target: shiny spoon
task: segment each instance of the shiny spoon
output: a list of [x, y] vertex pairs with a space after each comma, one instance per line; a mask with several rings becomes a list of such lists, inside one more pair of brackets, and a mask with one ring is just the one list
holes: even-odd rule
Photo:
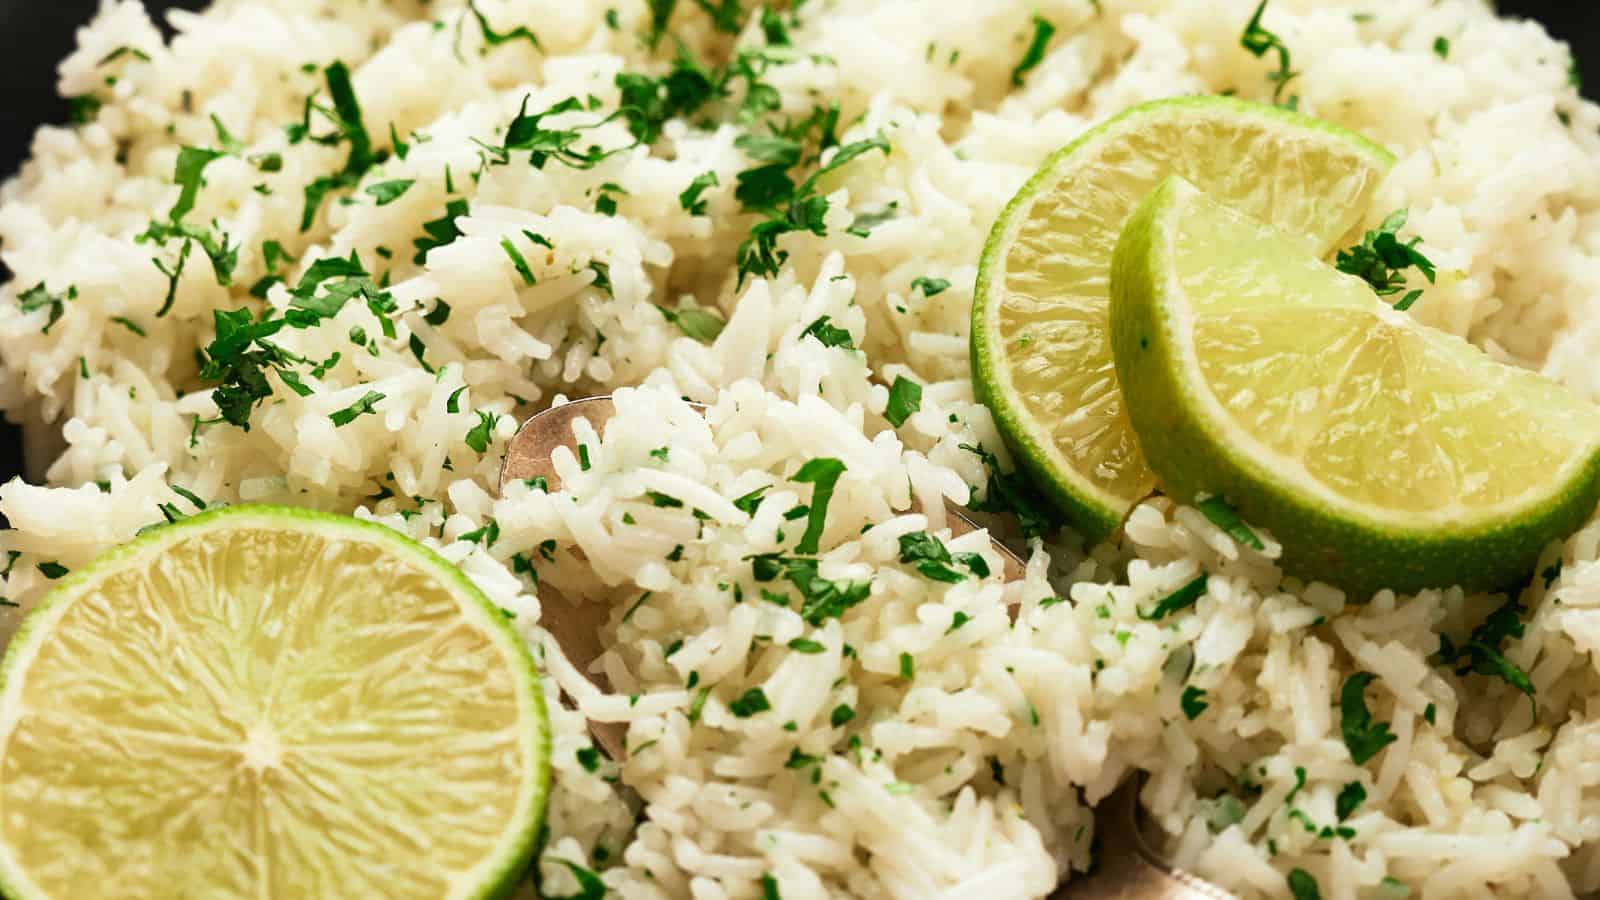
[[[1223, 900], [1234, 895], [1190, 873], [1168, 866], [1146, 841], [1140, 827], [1139, 792], [1143, 778], [1134, 777], [1102, 801], [1097, 810], [1098, 839], [1102, 847], [1095, 870], [1062, 886], [1050, 900]], [[610, 396], [598, 396], [573, 401], [529, 417], [510, 442], [500, 475], [501, 491], [510, 482], [543, 477], [550, 492], [560, 490], [560, 480], [551, 461], [555, 449], [563, 446], [576, 453], [577, 440], [573, 425], [581, 417], [599, 434], [616, 411]], [[594, 664], [604, 651], [600, 639], [612, 611], [605, 603], [570, 602], [545, 585], [539, 591], [542, 608], [541, 625], [556, 640], [567, 660], [602, 690], [611, 690], [604, 675], [594, 671]], [[592, 721], [588, 725], [596, 743], [618, 762], [626, 756], [624, 725]], [[1003, 561], [1003, 578], [1010, 582], [1024, 577], [1025, 563], [1007, 547], [991, 538], [992, 545]], [[979, 526], [947, 502], [947, 526], [956, 537], [979, 530]]]

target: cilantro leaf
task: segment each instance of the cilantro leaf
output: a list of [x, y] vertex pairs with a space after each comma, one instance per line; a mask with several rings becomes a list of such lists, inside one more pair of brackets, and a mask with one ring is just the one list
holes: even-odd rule
[[925, 297], [930, 298], [942, 293], [951, 287], [951, 282], [942, 278], [933, 278], [926, 276], [920, 276], [912, 281], [911, 286], [912, 291], [920, 289]]
[[891, 388], [884, 416], [888, 422], [897, 428], [903, 425], [912, 414], [920, 410], [923, 388], [920, 384], [902, 376], [897, 376]]
[[728, 324], [717, 312], [705, 308], [691, 307], [674, 310], [658, 307], [666, 319], [677, 326], [687, 336], [703, 343], [707, 343], [716, 339]]
[[525, 26], [519, 26], [510, 31], [502, 33], [495, 30], [489, 22], [485, 14], [480, 11], [477, 6], [477, 0], [468, 0], [468, 10], [476, 19], [485, 42], [490, 46], [496, 46], [515, 40], [526, 40], [536, 49], [543, 49], [535, 33], [530, 30]]
[[715, 171], [708, 171], [696, 176], [679, 196], [679, 201], [682, 208], [693, 216], [705, 216], [708, 202], [701, 197], [708, 188], [721, 185]]
[[342, 427], [362, 415], [376, 413], [376, 403], [386, 398], [384, 394], [374, 391], [368, 391], [365, 395], [348, 407], [334, 412], [328, 416], [336, 427]]
[[738, 698], [729, 704], [729, 709], [737, 718], [748, 718], [754, 715], [771, 709], [770, 701], [761, 688], [757, 687], [748, 690]]
[[492, 412], [478, 411], [477, 414], [479, 421], [466, 435], [464, 440], [467, 445], [480, 454], [486, 452], [492, 440], [492, 434], [499, 418], [498, 414]]
[[[469, 206], [465, 198], [448, 201], [444, 216], [422, 224], [426, 236], [414, 239], [413, 243], [417, 251], [413, 258], [413, 262], [418, 265], [424, 264], [428, 253], [434, 249], [451, 243], [462, 235], [456, 223], [459, 218], [468, 214]], [[440, 301], [442, 308], [449, 309]], [[442, 324], [442, 318], [440, 322], [431, 324]]]
[[915, 564], [920, 573], [931, 580], [947, 583], [958, 583], [966, 577], [952, 568], [953, 560], [949, 551], [939, 540], [926, 532], [915, 532], [903, 535], [899, 538], [900, 562], [906, 564]]
[[213, 161], [226, 155], [219, 151], [195, 147], [185, 146], [180, 149], [174, 168], [173, 180], [180, 188], [180, 196], [168, 214], [169, 219], [174, 223], [179, 223], [187, 213], [192, 210], [202, 183], [202, 175], [205, 168]]
[[1207, 592], [1208, 576], [1205, 572], [1164, 597], [1148, 614], [1140, 612], [1140, 618], [1150, 621], [1159, 621], [1167, 616], [1193, 606]]
[[400, 197], [415, 184], [415, 179], [399, 179], [372, 184], [365, 188], [365, 192], [375, 198], [377, 206], [383, 206], [393, 202]]
[[844, 462], [834, 458], [817, 458], [807, 461], [789, 480], [801, 483], [809, 483], [814, 486], [806, 531], [795, 548], [798, 553], [809, 554], [818, 552], [819, 544], [825, 525], [827, 509], [838, 480], [846, 469]]
[[1019, 471], [1005, 472], [996, 456], [980, 446], [961, 444], [960, 448], [976, 454], [984, 464], [989, 474], [982, 501], [974, 498], [967, 507], [976, 512], [1009, 513], [1015, 516], [1024, 537], [1030, 539], [1043, 536], [1059, 528], [1061, 523], [1032, 481]]
[[1286, 103], [1281, 103], [1280, 99], [1289, 82], [1300, 74], [1291, 69], [1291, 55], [1289, 49], [1278, 35], [1262, 27], [1262, 18], [1270, 0], [1262, 0], [1240, 37], [1240, 46], [1257, 58], [1262, 58], [1269, 52], [1277, 53], [1278, 70], [1268, 74], [1268, 79], [1274, 86], [1274, 102], [1292, 109], [1298, 106], [1298, 97], [1293, 97]]
[[1020, 87], [1024, 84], [1026, 74], [1034, 68], [1042, 61], [1047, 47], [1056, 30], [1054, 24], [1035, 13], [1033, 17], [1033, 34], [1029, 44], [1022, 57], [1012, 71], [1010, 78], [1013, 86]]
[[1352, 759], [1357, 765], [1364, 764], [1389, 744], [1397, 740], [1397, 736], [1392, 733], [1387, 723], [1374, 722], [1367, 707], [1364, 695], [1365, 689], [1377, 677], [1370, 672], [1355, 672], [1347, 678], [1341, 690], [1340, 700], [1341, 716], [1341, 732]]
[[786, 557], [776, 554], [762, 554], [750, 558], [753, 576], [757, 582], [766, 583], [782, 578], [799, 590], [802, 598], [801, 616], [811, 625], [820, 626], [828, 619], [841, 617], [846, 611], [864, 601], [870, 593], [871, 581], [835, 581], [821, 578], [818, 574], [818, 561], [814, 559]]
[[1232, 506], [1220, 496], [1213, 496], [1197, 503], [1196, 508], [1210, 521], [1239, 543], [1258, 551], [1264, 550], [1265, 546], [1259, 537], [1243, 520]]
[[748, 515], [754, 515], [766, 491], [770, 489], [770, 486], [762, 486], [732, 501], [735, 507]]
[[[1422, 238], [1414, 238], [1408, 242], [1401, 243], [1396, 233], [1407, 223], [1408, 211], [1403, 209], [1393, 213], [1375, 230], [1366, 232], [1361, 244], [1339, 251], [1335, 263], [1337, 270], [1363, 278], [1380, 297], [1391, 296], [1400, 292], [1406, 285], [1404, 270], [1415, 267], [1431, 285], [1436, 280], [1436, 270], [1431, 261], [1416, 247]], [[1408, 309], [1421, 295], [1421, 291], [1412, 291], [1394, 306], [1398, 311]]]
[[592, 871], [578, 864], [562, 859], [557, 859], [553, 861], [564, 866], [573, 876], [578, 883], [579, 889], [578, 893], [565, 897], [555, 897], [541, 892], [541, 896], [549, 900], [603, 900], [609, 891], [599, 876]]
[[1287, 875], [1287, 883], [1294, 900], [1322, 900], [1318, 884], [1314, 877], [1302, 868], [1295, 868]]
[[1186, 686], [1180, 699], [1180, 706], [1187, 719], [1193, 721], [1210, 706], [1205, 700], [1207, 691], [1191, 686]]
[[1336, 812], [1338, 819], [1342, 822], [1360, 808], [1367, 798], [1367, 792], [1364, 786], [1358, 782], [1349, 782], [1344, 785], [1336, 799]]
[[813, 337], [826, 347], [841, 348], [847, 350], [856, 350], [852, 336], [846, 329], [835, 326], [830, 323], [831, 316], [824, 315], [813, 322], [800, 334], [802, 338], [808, 336]]
[[49, 329], [63, 316], [66, 302], [76, 298], [77, 292], [76, 287], [69, 287], [66, 292], [59, 294], [51, 294], [46, 287], [46, 283], [42, 281], [33, 287], [23, 291], [18, 296], [19, 309], [24, 313], [29, 313], [43, 309], [48, 310], [47, 323], [41, 328], [42, 333], [48, 334]]

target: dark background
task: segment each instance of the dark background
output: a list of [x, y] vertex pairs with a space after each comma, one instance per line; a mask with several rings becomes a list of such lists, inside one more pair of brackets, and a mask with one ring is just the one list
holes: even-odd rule
[[[72, 50], [74, 28], [90, 19], [98, 0], [0, 0], [0, 55], [8, 69], [6, 100], [0, 104], [0, 178], [7, 177], [20, 165], [36, 125], [65, 121], [65, 104], [55, 94], [55, 64]], [[1503, 0], [1498, 5], [1503, 15], [1529, 17], [1543, 21], [1556, 36], [1573, 45], [1583, 71], [1590, 74], [1585, 90], [1592, 98], [1600, 84], [1600, 43], [1590, 43], [1600, 26], [1590, 24], [1600, 18], [1591, 0]], [[0, 422], [0, 482], [21, 472], [21, 440], [16, 430]], [[156, 8], [200, 8], [205, 0], [182, 0], [178, 2], [146, 2]], [[0, 277], [10, 277], [1, 266]]]

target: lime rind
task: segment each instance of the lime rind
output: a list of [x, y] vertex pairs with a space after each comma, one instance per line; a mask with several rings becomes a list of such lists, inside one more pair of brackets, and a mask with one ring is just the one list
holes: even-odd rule
[[[1077, 471], [1022, 402], [1008, 372], [1010, 356], [1004, 346], [997, 318], [1005, 298], [1006, 256], [1037, 202], [1104, 146], [1159, 123], [1194, 117], [1258, 122], [1263, 131], [1284, 131], [1346, 150], [1353, 160], [1381, 175], [1394, 165], [1394, 156], [1384, 148], [1340, 126], [1279, 108], [1224, 97], [1204, 96], [1159, 100], [1133, 107], [1095, 127], [1049, 157], [1008, 203], [993, 226], [979, 263], [970, 334], [974, 386], [978, 399], [990, 409], [997, 427], [1016, 459], [1073, 527], [1094, 543], [1113, 536], [1134, 504], [1155, 488], [1153, 475], [1143, 479], [1140, 487], [1124, 497], [1110, 492]], [[1326, 234], [1316, 252], [1324, 252], [1365, 214], [1366, 195], [1332, 198], [1347, 209], [1345, 223]], [[1118, 403], [1114, 384], [1105, 400], [1112, 404]]]
[[[1591, 517], [1600, 498], [1600, 447], [1592, 440], [1542, 485], [1534, 485], [1515, 499], [1479, 508], [1448, 508], [1431, 515], [1395, 514], [1349, 502], [1319, 485], [1293, 477], [1297, 466], [1229, 423], [1229, 414], [1204, 383], [1194, 356], [1187, 302], [1176, 280], [1175, 234], [1188, 207], [1209, 202], [1197, 188], [1180, 178], [1171, 178], [1152, 194], [1128, 222], [1113, 261], [1112, 333], [1118, 373], [1139, 439], [1167, 494], [1189, 504], [1206, 495], [1222, 495], [1248, 520], [1270, 529], [1284, 546], [1283, 566], [1290, 574], [1339, 586], [1363, 598], [1387, 587], [1401, 593], [1452, 585], [1489, 590], [1515, 587], [1528, 577], [1548, 544], [1573, 532]], [[1398, 315], [1367, 291], [1373, 315]], [[1403, 327], [1426, 328], [1405, 317]], [[1329, 279], [1345, 278], [1327, 267]], [[1483, 366], [1500, 366], [1483, 356]], [[1232, 214], [1219, 203], [1219, 214]]]
[[[539, 674], [526, 645], [505, 616], [461, 570], [430, 549], [379, 523], [298, 508], [267, 505], [234, 505], [201, 513], [181, 522], [155, 529], [97, 558], [91, 565], [74, 571], [57, 583], [20, 625], [0, 663], [0, 755], [13, 732], [22, 708], [21, 693], [26, 672], [62, 615], [94, 584], [144, 559], [157, 556], [178, 541], [194, 537], [204, 530], [259, 526], [269, 529], [312, 531], [341, 539], [373, 543], [424, 568], [449, 588], [467, 615], [498, 644], [503, 660], [516, 671], [518, 720], [538, 725], [525, 731], [520, 747], [533, 777], [524, 782], [516, 816], [503, 832], [497, 847], [474, 869], [457, 881], [464, 888], [451, 893], [452, 900], [502, 900], [514, 894], [530, 868], [544, 819], [551, 778], [551, 740], [546, 703]], [[22, 870], [10, 846], [0, 840], [0, 895], [13, 900], [47, 900], [48, 896]]]

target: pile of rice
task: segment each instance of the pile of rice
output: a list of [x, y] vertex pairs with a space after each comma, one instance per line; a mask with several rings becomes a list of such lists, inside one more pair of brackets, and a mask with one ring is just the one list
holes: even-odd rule
[[[643, 38], [670, 3], [629, 0], [285, 0], [217, 3], [203, 14], [172, 13], [169, 41], [136, 2], [106, 0], [59, 75], [89, 122], [39, 131], [30, 163], [0, 191], [0, 255], [15, 277], [0, 290], [0, 406], [29, 427], [35, 482], [0, 486], [6, 598], [27, 608], [60, 576], [145, 527], [218, 503], [275, 502], [357, 513], [435, 545], [512, 615], [548, 671], [556, 774], [539, 870], [548, 896], [575, 895], [590, 871], [621, 898], [1041, 897], [1092, 864], [1094, 806], [1134, 770], [1150, 772], [1142, 799], [1179, 863], [1241, 894], [1287, 897], [1297, 868], [1327, 897], [1567, 896], [1600, 888], [1600, 722], [1589, 721], [1600, 686], [1600, 523], [1552, 549], [1524, 594], [1526, 631], [1504, 651], [1533, 681], [1534, 702], [1501, 679], [1436, 664], [1440, 634], [1459, 644], [1505, 599], [1444, 590], [1360, 598], [1284, 576], [1267, 550], [1242, 548], [1198, 513], [1155, 498], [1136, 509], [1118, 544], [1088, 548], [1066, 530], [1024, 543], [1012, 515], [991, 524], [1031, 557], [1025, 580], [1006, 584], [958, 565], [951, 584], [901, 562], [900, 536], [945, 527], [942, 499], [980, 501], [991, 474], [970, 446], [1005, 452], [968, 379], [968, 316], [978, 254], [996, 212], [1046, 154], [1127, 105], [1176, 94], [1229, 92], [1270, 102], [1274, 64], [1239, 46], [1256, 0], [811, 0], [716, 27], [733, 2], [680, 2], [655, 46]], [[1579, 99], [1567, 47], [1475, 0], [1275, 0], [1263, 21], [1292, 51], [1299, 108], [1367, 133], [1401, 158], [1366, 227], [1402, 206], [1442, 275], [1412, 313], [1491, 352], [1600, 395], [1600, 109]], [[760, 61], [772, 109], [741, 124], [746, 82], [653, 140], [582, 166], [493, 156], [516, 114], [580, 99], [544, 126], [569, 129], [602, 121], [619, 105], [618, 72], [665, 75], [679, 53], [713, 68], [743, 52]], [[213, 310], [284, 311], [297, 278], [316, 260], [355, 254], [391, 296], [392, 314], [353, 300], [331, 318], [272, 338], [299, 357], [303, 394], [274, 375], [246, 430], [223, 421], [195, 355], [214, 338]], [[778, 239], [787, 257], [774, 275], [738, 278], [738, 247], [763, 216], [741, 212], [739, 174], [759, 165], [734, 140], [837, 101], [840, 142], [886, 141], [825, 176], [823, 222]], [[562, 454], [563, 492], [496, 483], [501, 455], [519, 420], [566, 398], [617, 392], [619, 415], [602, 435], [582, 431], [585, 461]], [[820, 540], [819, 578], [872, 587], [841, 615], [805, 615], [788, 580], [755, 581], [752, 554], [795, 554], [814, 487], [792, 477], [817, 457], [844, 463]], [[325, 67], [345, 62], [375, 147], [407, 146], [330, 196], [303, 231], [304, 186], [345, 166], [349, 146], [288, 138], [310, 95], [329, 108]], [[197, 243], [161, 317], [181, 240], [137, 240], [179, 201], [173, 173], [180, 146], [227, 149], [213, 118], [241, 145], [209, 163], [186, 222], [226, 235], [238, 258], [225, 287]], [[601, 694], [540, 629], [540, 589], [612, 606]], [[1365, 702], [1397, 740], [1359, 766], [1341, 738], [1340, 688], [1358, 670], [1375, 674]], [[1138, 615], [1204, 570], [1210, 587], [1193, 609], [1153, 623]], [[584, 718], [628, 723], [626, 762], [595, 756]], [[901, 377], [923, 385], [919, 410], [892, 427], [886, 386]], [[711, 341], [686, 334], [680, 308], [717, 309], [727, 326]], [[629, 120], [616, 118], [581, 133], [581, 147], [628, 147]], [[981, 534], [948, 543], [1001, 568]], [[702, 209], [681, 195], [706, 173]], [[1039, 35], [1043, 57], [1019, 66]]]

